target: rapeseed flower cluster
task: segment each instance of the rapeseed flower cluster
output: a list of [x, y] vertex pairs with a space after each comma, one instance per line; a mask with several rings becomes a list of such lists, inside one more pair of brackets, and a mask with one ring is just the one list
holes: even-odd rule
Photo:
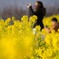
[[[37, 18], [38, 17], [34, 15], [31, 17], [29, 19], [27, 15], [24, 15], [21, 19], [21, 21], [17, 20], [16, 19], [15, 17], [9, 18], [4, 21], [3, 19], [1, 20], [0, 21], [0, 59], [59, 59], [59, 30], [58, 28], [58, 32], [53, 31], [55, 30], [50, 31], [52, 32], [48, 34], [45, 30], [46, 29], [42, 29], [42, 32], [40, 29], [42, 28], [40, 26], [36, 26], [34, 30], [33, 31], [33, 26], [36, 22]], [[58, 20], [59, 23], [59, 15], [54, 15], [50, 17], [45, 17], [43, 20], [44, 27], [46, 25], [48, 25], [49, 29], [52, 25], [51, 20], [53, 17], [56, 17]], [[13, 24], [11, 25], [10, 25], [12, 20]]]

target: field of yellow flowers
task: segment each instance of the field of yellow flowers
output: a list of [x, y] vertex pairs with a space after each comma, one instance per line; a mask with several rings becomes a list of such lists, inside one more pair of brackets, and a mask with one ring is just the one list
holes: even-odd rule
[[[7, 18], [4, 22], [3, 18], [1, 21], [0, 19], [0, 59], [59, 59], [59, 30], [58, 28], [58, 32], [55, 32], [53, 29], [50, 34], [46, 33], [45, 29], [42, 29], [42, 31], [40, 31], [40, 26], [36, 26], [34, 32], [33, 30], [33, 26], [36, 21], [37, 17], [38, 16], [33, 15], [32, 17], [28, 18], [29, 17], [25, 15], [25, 16], [22, 17], [20, 22], [18, 19], [17, 21], [15, 17], [12, 17], [12, 20], [11, 18]], [[46, 16], [43, 20], [44, 27], [46, 25], [48, 25], [49, 29], [52, 25], [51, 20], [53, 17], [56, 17], [58, 20], [59, 23], [59, 15], [52, 15], [54, 16], [47, 17]], [[13, 23], [11, 26], [11, 22], [13, 22]]]

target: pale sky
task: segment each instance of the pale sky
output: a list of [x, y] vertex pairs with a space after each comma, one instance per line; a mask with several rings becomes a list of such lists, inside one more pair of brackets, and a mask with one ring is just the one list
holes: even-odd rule
[[10, 7], [15, 7], [16, 3], [18, 8], [22, 7], [26, 9], [26, 5], [30, 3], [32, 3], [33, 6], [35, 2], [36, 1], [42, 1], [45, 7], [46, 6], [55, 6], [57, 4], [59, 7], [59, 0], [4, 0], [0, 0], [0, 9], [2, 9], [6, 7], [10, 8], [8, 7], [12, 6]]

